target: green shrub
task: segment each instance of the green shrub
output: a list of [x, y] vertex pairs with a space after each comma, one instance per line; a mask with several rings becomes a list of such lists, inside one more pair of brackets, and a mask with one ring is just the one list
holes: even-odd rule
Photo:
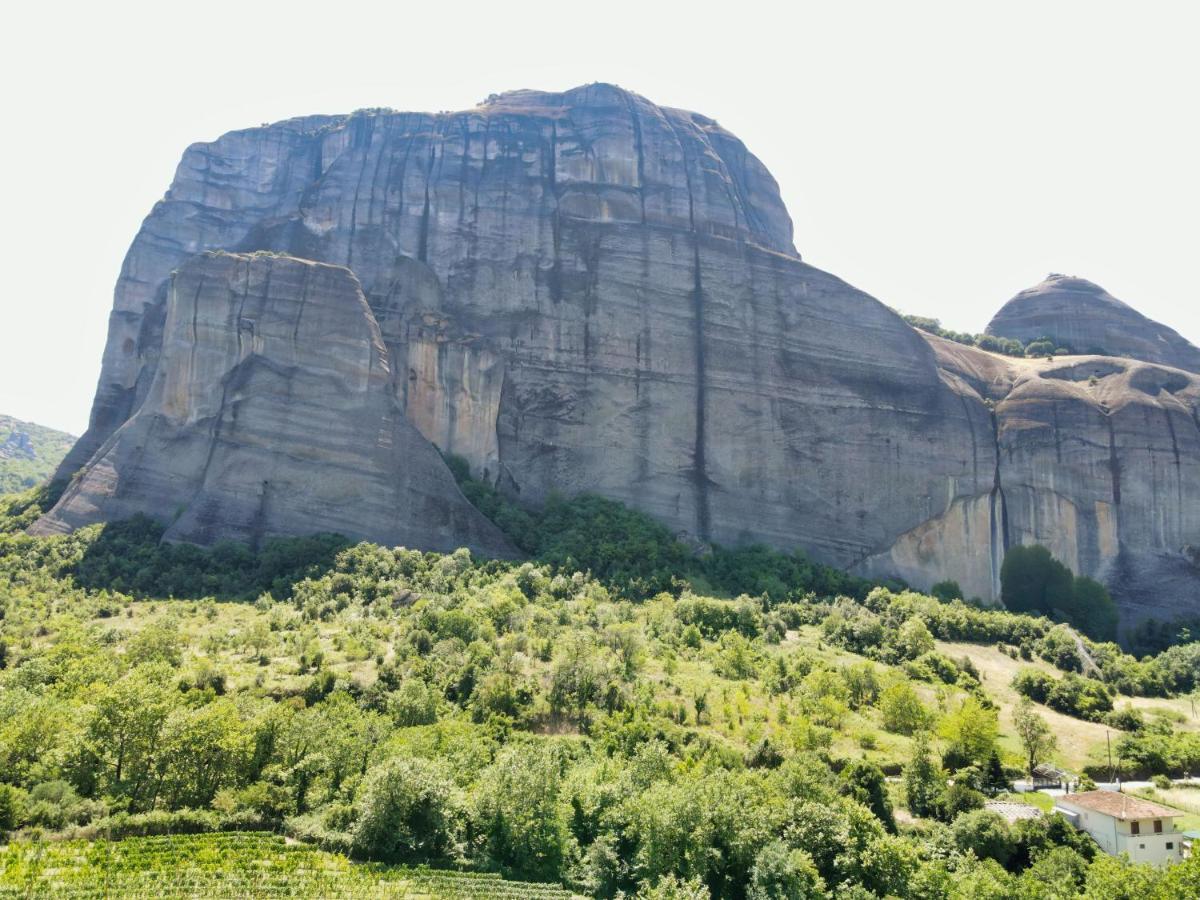
[[394, 757], [368, 771], [359, 797], [352, 833], [354, 850], [367, 857], [392, 862], [433, 859], [457, 855], [456, 843], [461, 826], [461, 806], [453, 781], [443, 763], [416, 758]]

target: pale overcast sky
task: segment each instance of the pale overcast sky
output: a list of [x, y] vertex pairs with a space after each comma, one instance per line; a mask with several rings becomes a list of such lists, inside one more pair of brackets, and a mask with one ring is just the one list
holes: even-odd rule
[[184, 146], [238, 128], [307, 113], [334, 113], [374, 106], [436, 111], [469, 107], [493, 92], [525, 87], [555, 90], [593, 81], [612, 81], [663, 104], [704, 112], [740, 136], [775, 174], [796, 226], [796, 246], [804, 257], [900, 309], [935, 316], [957, 329], [980, 330], [1004, 300], [1053, 271], [1081, 275], [1200, 343], [1200, 309], [1194, 262], [1200, 229], [1199, 9], [1195, 3], [1017, 2], [921, 2], [554, 3], [160, 2], [110, 3], [21, 3], [6, 8], [0, 65], [4, 102], [2, 243], [5, 275], [0, 311], [0, 411], [78, 433], [84, 428], [98, 373], [112, 291], [121, 260], [143, 217], [166, 189]]

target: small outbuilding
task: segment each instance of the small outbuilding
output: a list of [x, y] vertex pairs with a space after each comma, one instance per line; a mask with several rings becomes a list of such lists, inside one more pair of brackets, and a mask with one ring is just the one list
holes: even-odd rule
[[1011, 824], [1022, 820], [1039, 818], [1042, 814], [1041, 810], [1028, 804], [1010, 801], [990, 800], [985, 803], [985, 808], [1002, 816]]
[[1176, 829], [1175, 818], [1182, 815], [1180, 811], [1121, 792], [1097, 790], [1065, 795], [1056, 799], [1055, 811], [1061, 813], [1077, 828], [1088, 833], [1106, 853], [1115, 856], [1126, 853], [1132, 861], [1162, 866], [1182, 860], [1184, 852], [1184, 834]]
[[1069, 773], [1049, 763], [1041, 763], [1033, 768], [1031, 789], [1035, 791], [1050, 789], [1064, 789], [1072, 777]]
[[1190, 830], [1182, 832], [1183, 859], [1189, 858], [1195, 851], [1196, 841], [1200, 841], [1200, 830]]

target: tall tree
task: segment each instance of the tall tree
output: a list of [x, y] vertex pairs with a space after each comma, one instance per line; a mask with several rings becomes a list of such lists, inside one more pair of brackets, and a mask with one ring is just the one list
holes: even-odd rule
[[1014, 712], [1014, 726], [1027, 760], [1027, 771], [1031, 781], [1034, 767], [1057, 748], [1057, 739], [1045, 721], [1035, 710], [1032, 701], [1023, 696]]

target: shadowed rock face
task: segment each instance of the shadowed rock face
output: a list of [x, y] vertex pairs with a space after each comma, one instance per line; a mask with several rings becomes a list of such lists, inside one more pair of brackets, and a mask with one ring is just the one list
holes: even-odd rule
[[1105, 353], [1200, 372], [1200, 350], [1172, 329], [1148, 318], [1093, 283], [1081, 278], [1052, 274], [1039, 284], [1018, 294], [1004, 305], [988, 325], [987, 333], [1027, 342], [1048, 336], [1080, 353]]
[[226, 538], [257, 544], [265, 537], [327, 531], [389, 543], [449, 550], [464, 545], [490, 555], [512, 555], [512, 550], [497, 529], [464, 499], [436, 451], [401, 414], [389, 390], [391, 376], [380, 332], [353, 274], [345, 269], [296, 259], [205, 254], [191, 258], [170, 281], [156, 375], [140, 408], [105, 443], [51, 513], [36, 524], [34, 531], [48, 533], [143, 512], [169, 524], [166, 538], [205, 544]]
[[[91, 427], [62, 470], [86, 472], [43, 527], [59, 528], [146, 508], [159, 486], [130, 475], [134, 451], [113, 455], [125, 432], [164, 415], [163, 399], [210, 393], [227, 370], [180, 368], [176, 309], [189, 259], [206, 250], [277, 251], [354, 272], [386, 355], [363, 390], [392, 404], [364, 407], [339, 430], [314, 435], [276, 408], [260, 437], [278, 465], [319, 445], [328, 456], [372, 433], [372, 415], [466, 458], [475, 473], [524, 501], [536, 503], [552, 491], [596, 491], [644, 510], [691, 537], [728, 543], [757, 540], [864, 571], [903, 575], [918, 585], [953, 576], [979, 596], [993, 597], [1004, 548], [1014, 541], [1062, 539], [1061, 556], [1091, 574], [1116, 572], [1113, 562], [1200, 545], [1197, 524], [1164, 494], [1147, 493], [1136, 503], [1126, 474], [1119, 526], [1094, 528], [1117, 542], [1116, 556], [1083, 525], [1075, 543], [1044, 509], [1059, 498], [1100, 518], [1096, 499], [1111, 498], [1111, 454], [1136, 469], [1137, 423], [1104, 413], [1074, 381], [1067, 397], [1035, 409], [1059, 411], [1060, 445], [1045, 441], [1020, 391], [1068, 390], [1063, 379], [1025, 377], [1014, 366], [986, 353], [929, 342], [871, 297], [800, 261], [774, 179], [737, 139], [703, 116], [661, 107], [607, 84], [557, 94], [517, 91], [465, 112], [433, 115], [380, 111], [304, 119], [229, 134], [187, 150], [171, 189], [144, 223], [123, 268]], [[206, 520], [173, 533], [199, 540], [255, 534], [245, 513], [224, 513], [230, 494], [253, 493], [231, 469], [213, 482]], [[309, 352], [333, 365], [344, 351], [315, 332], [286, 351], [296, 378], [310, 378]], [[1178, 438], [1180, 502], [1189, 500], [1200, 452], [1191, 433]], [[1178, 416], [1152, 416], [1157, 441], [1195, 405], [1193, 379], [1175, 372]], [[1166, 369], [1122, 370], [1131, 390], [1152, 399], [1134, 408], [1158, 409], [1158, 391], [1140, 391]], [[291, 532], [332, 527], [298, 507], [285, 517]], [[88, 499], [118, 475], [131, 493], [108, 505]], [[1006, 464], [1027, 457], [1028, 475], [1005, 481]], [[274, 483], [265, 466], [247, 484]], [[183, 461], [171, 479], [192, 477]]]

